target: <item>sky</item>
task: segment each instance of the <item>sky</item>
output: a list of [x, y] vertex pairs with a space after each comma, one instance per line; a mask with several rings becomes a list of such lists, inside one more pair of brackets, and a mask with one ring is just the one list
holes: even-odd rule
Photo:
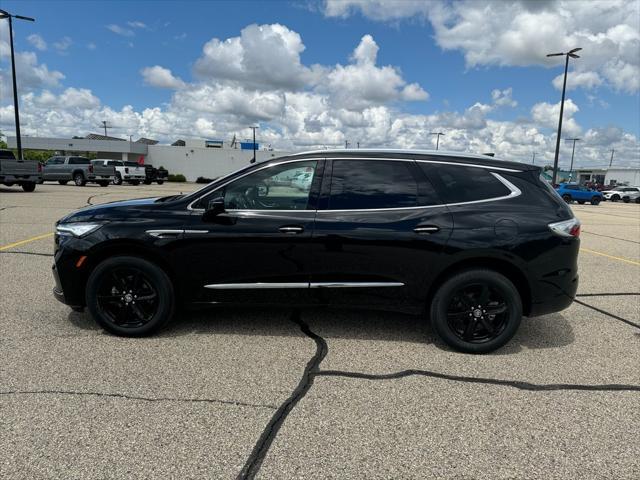
[[[180, 138], [249, 139], [252, 125], [258, 125], [258, 141], [279, 150], [349, 147], [434, 149], [436, 132], [442, 132], [441, 149], [479, 153], [492, 152], [506, 159], [525, 161], [551, 165], [553, 161], [564, 65], [563, 57], [546, 58], [546, 54], [581, 47], [580, 58], [570, 62], [560, 157], [560, 166], [569, 166], [572, 138], [580, 138], [576, 146], [576, 165], [586, 167], [608, 165], [613, 148], [615, 165], [640, 166], [640, 0], [547, 0], [529, 1], [475, 0], [449, 1], [379, 0], [134, 2], [130, 1], [1, 1], [0, 7], [14, 14], [36, 17], [36, 23], [13, 20], [22, 131], [23, 135], [67, 137], [102, 132], [103, 119], [113, 126], [108, 133], [121, 138], [147, 137], [170, 143]], [[15, 132], [7, 21], [0, 20], [0, 130], [7, 136]]]

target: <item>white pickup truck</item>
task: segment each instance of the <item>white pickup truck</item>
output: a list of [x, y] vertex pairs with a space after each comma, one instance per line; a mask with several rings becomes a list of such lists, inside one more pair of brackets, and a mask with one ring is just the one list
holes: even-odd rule
[[146, 179], [146, 175], [145, 168], [137, 163], [132, 161], [126, 161], [107, 159], [97, 159], [92, 161], [92, 163], [101, 165], [112, 166], [115, 168], [115, 177], [113, 181], [114, 185], [120, 185], [124, 182], [134, 185], [138, 185]]

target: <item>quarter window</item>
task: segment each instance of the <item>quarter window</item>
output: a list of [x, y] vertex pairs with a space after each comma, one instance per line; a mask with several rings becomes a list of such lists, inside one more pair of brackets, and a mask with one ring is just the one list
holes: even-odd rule
[[483, 168], [454, 165], [435, 164], [424, 162], [417, 162], [431, 181], [443, 202], [448, 204], [484, 200], [506, 196], [512, 192], [489, 171]]
[[305, 161], [277, 165], [254, 172], [231, 183], [209, 196], [209, 200], [219, 196], [224, 197], [225, 208], [236, 210], [306, 210], [308, 206], [311, 189], [317, 166], [317, 161]]
[[410, 170], [408, 162], [373, 160], [334, 160], [330, 192], [329, 209], [338, 210], [371, 209], [399, 208], [416, 206], [418, 202], [418, 186], [416, 180]]

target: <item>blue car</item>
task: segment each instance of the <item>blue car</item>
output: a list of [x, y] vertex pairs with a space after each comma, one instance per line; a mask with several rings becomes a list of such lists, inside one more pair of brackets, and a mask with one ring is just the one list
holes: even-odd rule
[[570, 183], [562, 183], [555, 188], [557, 192], [568, 204], [575, 200], [580, 204], [584, 204], [585, 202], [589, 202], [593, 205], [598, 205], [603, 199], [602, 193], [595, 190], [591, 190], [578, 184]]

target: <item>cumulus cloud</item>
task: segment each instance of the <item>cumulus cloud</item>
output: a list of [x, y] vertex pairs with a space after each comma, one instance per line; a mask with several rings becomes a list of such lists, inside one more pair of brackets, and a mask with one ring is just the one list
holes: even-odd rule
[[38, 34], [32, 34], [27, 37], [27, 40], [32, 46], [38, 50], [43, 51], [47, 49], [47, 44], [45, 40]]
[[505, 2], [501, 0], [466, 0], [454, 2], [438, 2], [381, 0], [326, 0], [324, 12], [328, 16], [346, 17], [357, 12], [371, 19], [381, 21], [395, 21], [419, 18], [430, 22], [434, 30], [436, 43], [444, 50], [461, 50], [469, 67], [488, 65], [515, 66], [539, 65], [549, 67], [560, 66], [558, 58], [546, 58], [547, 53], [564, 51], [582, 46], [581, 58], [571, 63], [577, 75], [570, 85], [591, 88], [605, 83], [616, 90], [634, 93], [640, 89], [640, 3], [636, 0], [581, 1], [569, 0], [550, 0], [542, 2]]
[[72, 44], [73, 43], [70, 37], [66, 36], [64, 37], [58, 41], [53, 43], [53, 46], [56, 51], [61, 54], [66, 54], [66, 53], [68, 49]]
[[177, 89], [182, 87], [186, 84], [178, 77], [174, 76], [171, 70], [158, 65], [143, 68], [141, 72], [145, 84], [156, 87], [161, 88]]
[[[34, 52], [16, 52], [15, 57], [17, 78], [20, 80], [19, 87], [20, 92], [30, 91], [42, 88], [59, 87], [60, 83], [65, 77], [61, 72], [49, 69], [46, 64], [39, 63], [37, 56]], [[0, 82], [3, 86], [0, 90], [0, 98], [9, 98], [12, 94], [12, 85], [10, 68], [7, 62], [0, 70]]]
[[125, 37], [131, 37], [135, 35], [134, 31], [130, 29], [120, 26], [116, 24], [108, 24], [110, 25], [106, 25], [106, 28], [112, 32], [118, 35]]
[[141, 29], [147, 29], [148, 27], [146, 24], [140, 21], [128, 21], [127, 24], [129, 27]]

